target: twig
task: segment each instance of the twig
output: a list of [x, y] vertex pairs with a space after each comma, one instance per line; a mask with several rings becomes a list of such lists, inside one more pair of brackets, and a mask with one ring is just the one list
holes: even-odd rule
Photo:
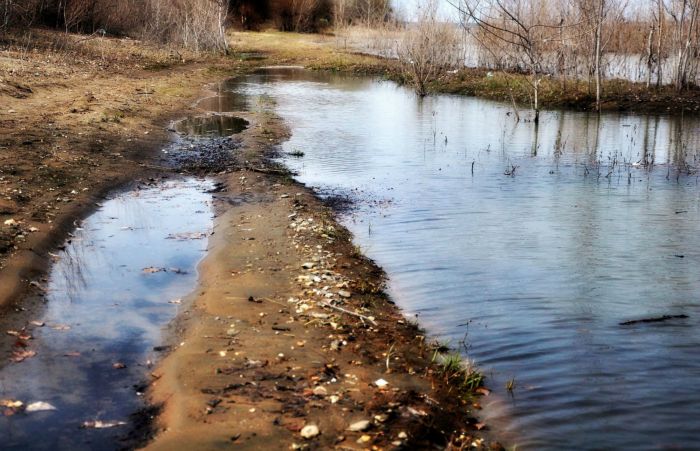
[[250, 166], [246, 166], [245, 169], [250, 171], [262, 173], [266, 174], [285, 175], [289, 175], [290, 173], [289, 171], [285, 170], [277, 169], [265, 168], [261, 168]]
[[372, 319], [364, 315], [347, 310], [340, 307], [335, 306], [325, 302], [323, 302], [319, 303], [323, 306], [357, 317], [364, 321], [365, 320], [366, 320], [372, 324], [372, 325], [377, 326], [377, 322]]

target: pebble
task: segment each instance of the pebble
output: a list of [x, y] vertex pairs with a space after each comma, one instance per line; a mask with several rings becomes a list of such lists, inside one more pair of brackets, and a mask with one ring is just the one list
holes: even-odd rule
[[386, 380], [380, 378], [373, 383], [379, 388], [383, 388], [389, 385], [389, 384]]
[[370, 421], [366, 420], [362, 420], [351, 424], [348, 429], [350, 431], [355, 432], [359, 432], [367, 430], [370, 426], [371, 425]]
[[398, 438], [402, 440], [407, 439], [408, 437], [407, 433], [403, 431], [402, 431], [398, 434]]
[[321, 386], [318, 386], [313, 389], [313, 394], [319, 396], [326, 396], [327, 394], [327, 390], [326, 388]]
[[317, 426], [313, 424], [308, 424], [310, 425], [307, 425], [302, 428], [300, 433], [303, 438], [308, 439], [314, 438], [320, 434], [320, 430], [319, 430], [318, 426]]
[[368, 442], [371, 440], [371, 436], [367, 435], [362, 435], [357, 441], [358, 444], [363, 444]]
[[351, 293], [348, 291], [344, 290], [340, 290], [338, 293], [338, 295], [344, 298], [349, 298], [351, 297]]

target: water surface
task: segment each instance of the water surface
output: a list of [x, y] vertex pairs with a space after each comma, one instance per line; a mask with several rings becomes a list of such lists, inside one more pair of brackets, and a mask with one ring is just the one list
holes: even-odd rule
[[[417, 98], [411, 91], [386, 82], [289, 70], [274, 70], [245, 78], [229, 86], [233, 97], [272, 97], [293, 133], [283, 152], [304, 152], [305, 157], [284, 159], [302, 181], [324, 192], [344, 193], [358, 200], [357, 210], [343, 218], [360, 247], [389, 272], [391, 294], [408, 314], [417, 314], [429, 331], [449, 341], [482, 368], [497, 395], [484, 399], [483, 417], [506, 442], [521, 449], [693, 449], [700, 440], [700, 278], [696, 277], [700, 256], [700, 190], [695, 170], [700, 144], [700, 123], [698, 119], [613, 113], [601, 115], [561, 111], [543, 112], [540, 125], [516, 120], [509, 105], [475, 98], [444, 96]], [[622, 321], [666, 315], [689, 315], [688, 319], [630, 326], [618, 325]], [[516, 380], [513, 394], [504, 390], [507, 380]]]
[[184, 135], [199, 137], [225, 137], [240, 133], [248, 127], [249, 123], [245, 119], [234, 116], [218, 114], [188, 117], [175, 123], [175, 130]]
[[[34, 338], [26, 342], [36, 355], [19, 363], [10, 363], [0, 370], [0, 399], [19, 400], [27, 404], [39, 401], [50, 403], [58, 410], [0, 416], [0, 449], [65, 449], [70, 450], [121, 449], [124, 445], [121, 440], [134, 425], [131, 414], [146, 406], [140, 396], [141, 384], [148, 381], [151, 364], [160, 354], [153, 349], [163, 342], [162, 329], [178, 312], [183, 298], [196, 284], [196, 265], [203, 255], [212, 218], [209, 190], [211, 183], [191, 179], [160, 184], [120, 194], [107, 201], [85, 220], [60, 253], [50, 273], [45, 312], [34, 319], [44, 327], [28, 325]], [[80, 427], [84, 422], [126, 422], [121, 426], [104, 429], [85, 429]]]

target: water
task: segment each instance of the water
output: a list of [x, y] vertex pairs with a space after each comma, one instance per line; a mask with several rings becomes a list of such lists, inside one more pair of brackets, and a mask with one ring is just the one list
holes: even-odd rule
[[[408, 315], [416, 314], [430, 332], [450, 341], [483, 369], [495, 394], [483, 399], [482, 417], [505, 442], [521, 449], [685, 449], [698, 447], [700, 411], [700, 279], [696, 276], [700, 257], [700, 189], [695, 171], [700, 145], [699, 119], [610, 113], [600, 116], [577, 112], [551, 111], [542, 113], [539, 128], [529, 121], [516, 124], [508, 105], [474, 98], [437, 96], [421, 99], [393, 83], [281, 69], [248, 77], [230, 86], [233, 97], [272, 97], [293, 133], [283, 152], [303, 151], [305, 157], [284, 159], [302, 181], [324, 192], [344, 193], [358, 200], [357, 208], [343, 219], [362, 249], [388, 271], [390, 293]], [[687, 314], [690, 318], [621, 327], [620, 321], [665, 315]], [[512, 395], [504, 387], [513, 377], [516, 385]]]
[[[46, 323], [44, 327], [28, 326], [35, 339], [27, 341], [30, 349], [37, 355], [19, 363], [9, 363], [0, 370], [0, 399], [22, 400], [25, 404], [40, 401], [51, 403], [57, 410], [0, 417], [0, 449], [119, 449], [126, 445], [121, 440], [134, 425], [130, 415], [145, 406], [135, 386], [148, 381], [149, 365], [159, 354], [152, 349], [163, 342], [162, 329], [179, 311], [179, 297], [186, 296], [196, 283], [196, 265], [203, 256], [212, 219], [209, 190], [211, 183], [190, 179], [182, 181], [174, 181], [120, 194], [104, 203], [96, 212], [88, 217], [60, 253], [50, 273], [45, 311], [34, 319]], [[125, 421], [127, 425], [106, 429], [80, 429], [82, 422], [96, 420], [108, 422]], [[114, 363], [127, 365], [121, 369], [113, 367]]]
[[180, 133], [185, 135], [201, 137], [224, 137], [239, 133], [246, 129], [249, 124], [245, 119], [233, 116], [218, 114], [213, 115], [189, 117], [175, 123], [175, 130]]

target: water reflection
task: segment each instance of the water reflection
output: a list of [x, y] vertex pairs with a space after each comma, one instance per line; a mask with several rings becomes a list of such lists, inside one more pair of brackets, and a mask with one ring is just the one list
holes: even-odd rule
[[218, 137], [224, 137], [239, 133], [246, 129], [249, 124], [245, 119], [233, 116], [217, 114], [211, 115], [190, 117], [177, 122], [175, 125], [175, 130], [183, 134], [191, 136]]
[[[129, 421], [129, 415], [143, 406], [134, 386], [142, 382], [147, 370], [147, 361], [156, 359], [151, 348], [161, 342], [161, 329], [176, 313], [178, 307], [168, 301], [187, 294], [196, 282], [195, 266], [205, 251], [206, 240], [172, 240], [167, 237], [172, 234], [208, 231], [211, 225], [210, 196], [204, 192], [212, 186], [208, 182], [186, 180], [123, 193], [108, 201], [86, 220], [69, 241], [51, 271], [45, 314], [36, 320], [46, 323], [44, 327], [30, 326], [34, 339], [29, 341], [29, 348], [37, 352], [35, 357], [0, 368], [0, 399], [19, 399], [26, 404], [37, 401], [47, 402], [57, 407], [56, 411], [20, 414], [0, 418], [1, 449], [118, 449], [124, 446], [119, 440], [130, 426], [98, 430], [78, 429], [85, 420]], [[165, 268], [162, 272], [147, 274], [142, 270], [148, 267]], [[114, 363], [124, 363], [126, 368], [113, 368]]]
[[[468, 333], [468, 353], [487, 373], [498, 396], [484, 400], [486, 420], [521, 449], [693, 448], [700, 438], [695, 419], [700, 417], [700, 331], [700, 280], [693, 274], [700, 260], [700, 194], [695, 173], [700, 139], [699, 119], [622, 113], [543, 112], [539, 124], [516, 120], [509, 105], [474, 98], [436, 96], [418, 100], [410, 91], [387, 82], [299, 71], [272, 71], [245, 78], [230, 88], [254, 101], [260, 96], [273, 96], [279, 113], [291, 124], [292, 134], [283, 151], [303, 150], [305, 158], [284, 160], [307, 185], [363, 195], [356, 211], [344, 219], [360, 246], [389, 272], [391, 294], [409, 314], [417, 313], [429, 329], [456, 344]], [[690, 319], [631, 327], [618, 326], [620, 321], [666, 314], [687, 314]], [[515, 377], [516, 389], [512, 397], [504, 390], [505, 382]], [[515, 176], [504, 174], [515, 165]]]

